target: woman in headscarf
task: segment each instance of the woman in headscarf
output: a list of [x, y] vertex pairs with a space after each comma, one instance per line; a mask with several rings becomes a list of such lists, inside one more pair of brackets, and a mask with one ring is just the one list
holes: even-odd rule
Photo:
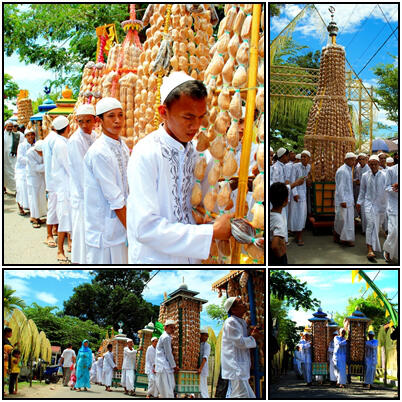
[[86, 392], [88, 387], [90, 389], [90, 371], [92, 364], [92, 350], [88, 347], [89, 341], [87, 340], [83, 340], [82, 345], [78, 352], [78, 355], [76, 361], [76, 380], [75, 389], [80, 392], [83, 387]]

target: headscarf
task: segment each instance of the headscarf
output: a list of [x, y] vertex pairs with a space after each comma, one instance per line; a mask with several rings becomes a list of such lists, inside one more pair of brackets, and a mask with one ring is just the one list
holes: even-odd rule
[[85, 340], [82, 341], [82, 345], [80, 349], [79, 348], [79, 352], [92, 352], [90, 348], [88, 346], [84, 346], [84, 343], [87, 342], [88, 342], [89, 345], [89, 341], [85, 339]]

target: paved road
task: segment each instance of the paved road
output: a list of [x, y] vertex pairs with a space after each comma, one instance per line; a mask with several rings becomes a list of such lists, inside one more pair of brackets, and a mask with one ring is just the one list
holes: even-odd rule
[[3, 216], [4, 222], [4, 264], [53, 264], [57, 265], [57, 248], [49, 248], [44, 242], [47, 236], [47, 230], [45, 225], [38, 229], [34, 229], [30, 223], [30, 219], [29, 215], [21, 216], [17, 213], [18, 208], [14, 196], [6, 194], [4, 197], [4, 205], [3, 203], [4, 212]]
[[[324, 265], [329, 264], [344, 264], [387, 265], [382, 255], [377, 252], [377, 262], [371, 262], [366, 258], [367, 250], [365, 240], [365, 236], [362, 234], [359, 226], [357, 226], [356, 231], [355, 247], [347, 247], [333, 242], [333, 236], [327, 232], [322, 232], [317, 235], [313, 235], [312, 231], [308, 229], [303, 233], [304, 246], [298, 246], [294, 241], [294, 237], [289, 237], [289, 243], [287, 250], [288, 263], [300, 265], [309, 264], [320, 264]], [[381, 246], [385, 240], [383, 234], [379, 234]]]
[[320, 385], [306, 386], [306, 383], [301, 380], [297, 379], [294, 371], [290, 371], [286, 376], [281, 376], [278, 384], [270, 384], [269, 393], [269, 399], [285, 399], [289, 400], [306, 399], [380, 399], [398, 399], [398, 391], [386, 388], [382, 389], [369, 390], [362, 387], [362, 383], [358, 382], [358, 378], [352, 378], [352, 383], [345, 388], [338, 388], [328, 385]]
[[19, 391], [17, 395], [9, 396], [5, 397], [8, 399], [29, 398], [45, 398], [58, 399], [62, 398], [65, 399], [96, 399], [106, 398], [111, 399], [129, 399], [138, 398], [145, 399], [146, 393], [142, 390], [136, 390], [136, 396], [129, 396], [124, 394], [123, 388], [112, 388], [112, 392], [106, 392], [104, 386], [102, 386], [91, 384], [91, 388], [87, 392], [81, 391], [82, 392], [71, 391], [69, 387], [63, 387], [60, 382], [59, 384], [51, 384], [47, 386], [33, 386], [32, 388], [26, 387]]

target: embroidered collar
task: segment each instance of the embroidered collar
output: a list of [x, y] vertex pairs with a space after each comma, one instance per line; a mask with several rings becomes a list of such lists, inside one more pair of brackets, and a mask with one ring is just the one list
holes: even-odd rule
[[192, 147], [190, 146], [191, 142], [187, 143], [187, 146], [185, 147], [179, 142], [169, 135], [162, 124], [159, 127], [158, 131], [161, 138], [164, 143], [170, 147], [177, 149], [180, 152], [185, 152], [187, 151]]

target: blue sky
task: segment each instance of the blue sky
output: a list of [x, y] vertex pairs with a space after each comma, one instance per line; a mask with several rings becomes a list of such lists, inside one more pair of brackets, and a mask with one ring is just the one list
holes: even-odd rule
[[[359, 283], [356, 276], [354, 283], [352, 285], [351, 270], [330, 270], [312, 269], [310, 270], [285, 270], [289, 273], [303, 282], [307, 282], [307, 288], [312, 291], [312, 296], [321, 301], [321, 306], [324, 312], [328, 313], [332, 311], [334, 316], [336, 312], [341, 313], [345, 312], [349, 297], [360, 297], [360, 290], [366, 291], [366, 282], [362, 279]], [[399, 288], [398, 283], [398, 270], [363, 270], [372, 280], [377, 275], [374, 281], [381, 291], [386, 293], [389, 298], [393, 297], [392, 302], [397, 304], [398, 300], [397, 292]], [[300, 325], [304, 325], [308, 324], [308, 320], [316, 310], [311, 310], [306, 312], [302, 310], [298, 311], [289, 308], [289, 317]], [[373, 292], [371, 288], [365, 293], [365, 297]]]
[[[42, 306], [53, 305], [63, 309], [63, 301], [67, 300], [73, 293], [73, 288], [81, 284], [91, 282], [92, 278], [89, 270], [14, 270], [4, 269], [4, 278], [7, 285], [16, 290], [15, 294], [23, 299], [28, 306], [34, 302]], [[222, 299], [218, 298], [217, 293], [211, 290], [212, 283], [229, 273], [229, 270], [215, 270], [204, 269], [200, 270], [161, 270], [148, 284], [143, 293], [144, 299], [154, 304], [159, 305], [163, 300], [163, 292], [168, 294], [177, 289], [182, 282], [183, 278], [189, 289], [200, 292], [197, 297], [208, 300], [208, 304], [220, 304]], [[205, 311], [206, 303], [201, 314], [201, 326], [211, 326], [217, 335], [220, 329], [214, 320], [210, 319]]]
[[[398, 9], [396, 4], [379, 4], [387, 19], [389, 26], [379, 7], [374, 3], [366, 3], [340, 4], [334, 3], [335, 11], [334, 20], [339, 28], [337, 43], [345, 47], [347, 59], [357, 74], [361, 70], [378, 49], [386, 40], [398, 24]], [[297, 43], [309, 47], [302, 52], [321, 50], [327, 43], [328, 34], [320, 29], [321, 22], [314, 12], [303, 17], [293, 34], [293, 38]], [[359, 76], [366, 85], [376, 85], [376, 77], [371, 69], [380, 63], [391, 64], [396, 61], [389, 55], [398, 56], [398, 31], [397, 29], [388, 41], [371, 61]], [[303, 8], [305, 4], [300, 3], [296, 4], [287, 4], [282, 7], [280, 16], [271, 18], [271, 40], [275, 38], [286, 26]], [[331, 19], [328, 8], [331, 4], [315, 4], [327, 26]], [[395, 123], [388, 121], [384, 110], [380, 110], [377, 117], [379, 121], [392, 127], [391, 134], [398, 131]], [[389, 131], [375, 132], [375, 135], [390, 135]]]

